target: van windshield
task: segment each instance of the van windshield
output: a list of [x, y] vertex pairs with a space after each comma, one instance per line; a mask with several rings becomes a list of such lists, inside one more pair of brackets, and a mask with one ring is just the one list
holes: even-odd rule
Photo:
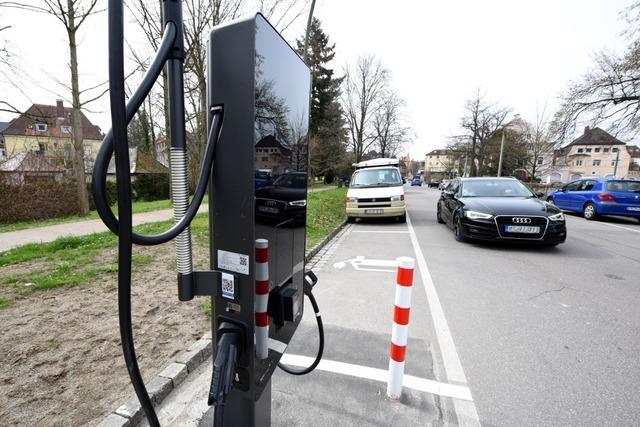
[[402, 182], [398, 170], [394, 168], [388, 168], [384, 169], [364, 169], [355, 172], [352, 178], [350, 186], [351, 188], [374, 187], [381, 187], [402, 186]]

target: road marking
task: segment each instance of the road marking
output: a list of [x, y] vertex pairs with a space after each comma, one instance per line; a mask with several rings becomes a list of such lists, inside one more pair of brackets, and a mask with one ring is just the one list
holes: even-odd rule
[[354, 230], [351, 232], [356, 233], [379, 233], [398, 234], [406, 234], [410, 233], [406, 230]]
[[[343, 261], [337, 262], [333, 264], [334, 269], [342, 269], [346, 267], [347, 263], [351, 264], [354, 269], [358, 271], [367, 271], [388, 272], [395, 273], [397, 268], [398, 264], [396, 260], [385, 260], [367, 259], [363, 256], [357, 256], [357, 257]], [[372, 267], [391, 267], [394, 269], [370, 268]]]
[[[407, 214], [407, 225], [410, 237], [416, 257], [418, 268], [423, 286], [426, 293], [436, 335], [440, 349], [448, 381], [463, 384], [467, 384], [467, 380], [458, 355], [448, 324], [425, 259], [423, 253], [419, 244], [408, 213]], [[454, 400], [453, 402], [458, 420], [460, 426], [481, 426], [475, 405], [472, 400], [465, 402], [458, 400]]]
[[[640, 230], [636, 229], [629, 228], [622, 226], [614, 224], [603, 222], [591, 222], [594, 224], [605, 225], [622, 229], [635, 232], [640, 233]], [[586, 220], [580, 221], [578, 220], [580, 219], [576, 218], [575, 217], [576, 221], [583, 222], [587, 222]]]
[[[465, 386], [443, 383], [423, 378], [408, 375], [404, 375], [403, 382], [403, 386], [412, 389], [438, 395], [471, 402], [472, 398], [469, 389]], [[389, 372], [386, 370], [324, 359], [323, 358], [316, 368], [318, 370], [377, 381], [386, 383], [388, 380]], [[282, 362], [288, 365], [298, 366], [302, 367], [310, 365], [315, 359], [311, 357], [288, 354], [284, 354], [281, 359]]]

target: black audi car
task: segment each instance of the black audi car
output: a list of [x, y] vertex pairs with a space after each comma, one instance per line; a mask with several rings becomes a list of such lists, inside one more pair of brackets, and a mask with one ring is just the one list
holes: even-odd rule
[[473, 240], [494, 241], [521, 241], [553, 246], [566, 241], [566, 228], [564, 215], [557, 207], [538, 198], [539, 194], [534, 194], [530, 189], [514, 178], [480, 178], [456, 178], [451, 181], [441, 194], [437, 207], [437, 219], [439, 223], [445, 223], [454, 230], [456, 240], [461, 241]]

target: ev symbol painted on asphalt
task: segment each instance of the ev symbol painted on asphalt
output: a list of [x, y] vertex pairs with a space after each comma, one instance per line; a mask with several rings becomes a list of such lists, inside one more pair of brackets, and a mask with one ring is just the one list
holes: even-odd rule
[[333, 264], [334, 269], [344, 269], [349, 263], [356, 271], [367, 271], [386, 272], [395, 273], [398, 265], [397, 260], [386, 260], [368, 259], [363, 256], [357, 256], [357, 257], [343, 261], [338, 262]]

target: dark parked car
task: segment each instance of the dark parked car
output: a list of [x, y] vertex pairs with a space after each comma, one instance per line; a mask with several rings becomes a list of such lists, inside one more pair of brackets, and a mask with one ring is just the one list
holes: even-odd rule
[[591, 220], [600, 215], [609, 215], [633, 217], [640, 221], [640, 181], [598, 178], [584, 178], [572, 182], [550, 193], [547, 200], [563, 210], [581, 212], [585, 219]]
[[554, 205], [541, 200], [528, 188], [515, 178], [486, 178], [454, 178], [442, 193], [437, 206], [437, 219], [439, 223], [445, 223], [454, 230], [456, 240], [461, 241], [473, 240], [496, 241], [501, 240], [531, 242], [554, 246], [565, 241], [566, 237], [565, 219], [561, 210]]
[[294, 220], [294, 224], [304, 224], [306, 215], [307, 172], [288, 172], [275, 179], [271, 185], [264, 186], [255, 190], [255, 209], [256, 221], [261, 222], [281, 222], [290, 220]]
[[422, 184], [422, 183], [421, 179], [419, 175], [417, 175], [413, 177], [411, 182], [411, 186], [421, 186]]
[[431, 188], [438, 188], [441, 182], [440, 180], [436, 179], [431, 179], [428, 184], [428, 187]]

